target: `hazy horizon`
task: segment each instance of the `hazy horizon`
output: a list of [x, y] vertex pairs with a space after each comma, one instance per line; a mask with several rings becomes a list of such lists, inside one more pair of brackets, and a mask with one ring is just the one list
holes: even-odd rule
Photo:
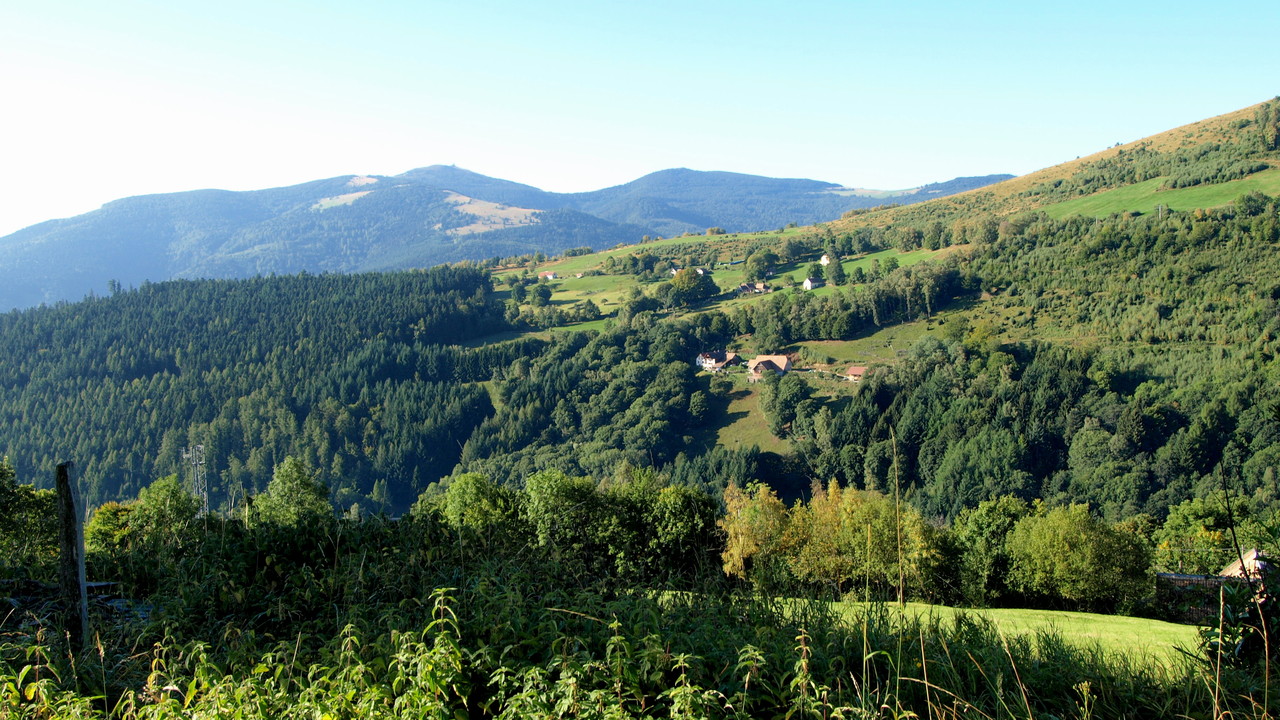
[[621, 184], [658, 170], [676, 167], [828, 181], [852, 187], [898, 190], [960, 176], [1025, 173], [1271, 98], [1280, 64], [1263, 31], [1280, 21], [1280, 6], [1246, 2], [1220, 23], [1168, 7], [1089, 3], [1048, 9], [1003, 2], [980, 8], [924, 2], [905, 9], [858, 3], [799, 2], [780, 6], [718, 2], [584, 8], [563, 1], [530, 5], [501, 0], [480, 5], [416, 3], [153, 4], [135, 0], [104, 6], [77, 0], [55, 6], [29, 5], [0, 8], [0, 85], [13, 111], [5, 118], [0, 236], [39, 222], [88, 212], [120, 197], [208, 188], [248, 191], [349, 174], [393, 175], [432, 164], [450, 165], [556, 192], [581, 192]]

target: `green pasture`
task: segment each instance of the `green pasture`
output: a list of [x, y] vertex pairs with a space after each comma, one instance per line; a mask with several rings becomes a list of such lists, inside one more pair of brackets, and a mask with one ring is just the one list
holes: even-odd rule
[[[1198, 627], [1142, 618], [1078, 612], [1024, 609], [964, 609], [921, 603], [907, 603], [905, 608], [891, 603], [886, 608], [889, 613], [902, 613], [909, 617], [936, 617], [945, 623], [962, 614], [967, 613], [983, 617], [995, 624], [1001, 633], [1009, 636], [1032, 634], [1045, 631], [1055, 632], [1068, 642], [1083, 647], [1095, 647], [1107, 654], [1124, 655], [1133, 660], [1164, 664], [1175, 662], [1184, 657], [1179, 649], [1194, 652], [1198, 639]], [[837, 612], [849, 622], [859, 622], [869, 604], [858, 602], [838, 602], [833, 604]]]
[[849, 365], [867, 365], [892, 363], [901, 357], [919, 340], [926, 335], [939, 333], [941, 320], [958, 311], [952, 311], [948, 313], [935, 315], [934, 319], [899, 324], [879, 329], [873, 333], [849, 340], [815, 340], [795, 343], [789, 350], [807, 349], [816, 355], [825, 355], [833, 360], [830, 364], [832, 370], [840, 371]]
[[759, 403], [759, 390], [757, 386], [747, 382], [745, 372], [730, 371], [730, 375], [734, 380], [734, 386], [724, 420], [716, 432], [716, 444], [720, 447], [737, 450], [756, 446], [762, 451], [768, 451], [786, 454], [790, 448], [788, 441], [776, 437], [769, 431], [766, 419]]
[[1280, 192], [1280, 167], [1273, 167], [1244, 178], [1228, 182], [1169, 190], [1159, 190], [1167, 178], [1158, 178], [1046, 206], [1041, 209], [1051, 217], [1060, 218], [1076, 215], [1104, 217], [1115, 213], [1128, 212], [1155, 213], [1159, 204], [1176, 211], [1217, 207], [1229, 204], [1240, 196], [1256, 190], [1272, 196]]
[[595, 275], [578, 278], [571, 276], [551, 281], [553, 304], [572, 304], [589, 299], [597, 305], [605, 315], [611, 314], [616, 307], [637, 282], [635, 277], [622, 275]]

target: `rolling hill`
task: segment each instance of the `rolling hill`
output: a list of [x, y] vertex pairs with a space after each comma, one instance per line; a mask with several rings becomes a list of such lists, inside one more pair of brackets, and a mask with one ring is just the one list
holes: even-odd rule
[[[9, 280], [0, 292], [0, 308], [23, 307], [74, 299], [116, 287], [175, 278], [231, 278], [270, 274], [345, 272], [397, 269], [538, 252], [553, 253], [572, 247], [609, 247], [651, 235], [699, 233], [714, 225], [744, 231], [834, 219], [847, 209], [883, 203], [886, 193], [847, 191], [831, 183], [684, 170], [661, 171], [624, 185], [588, 193], [558, 194], [452, 167], [430, 166], [392, 177], [344, 176], [280, 188], [245, 192], [207, 190], [126, 198], [114, 201], [91, 213], [29, 227], [0, 239], [0, 270]], [[887, 194], [908, 202], [1004, 178], [995, 176], [963, 179]]]
[[1114, 213], [1144, 213], [1224, 206], [1249, 191], [1280, 192], [1280, 143], [1277, 139], [1277, 99], [1176, 128], [983, 188], [968, 190], [925, 204], [862, 213], [851, 211], [836, 225], [844, 229], [953, 222], [980, 216], [1006, 217], [1040, 210], [1055, 218], [1076, 214], [1104, 216]]

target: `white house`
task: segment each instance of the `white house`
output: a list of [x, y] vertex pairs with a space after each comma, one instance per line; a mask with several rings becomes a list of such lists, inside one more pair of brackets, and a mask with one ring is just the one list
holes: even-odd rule
[[700, 368], [709, 372], [717, 372], [728, 366], [735, 365], [740, 362], [740, 358], [738, 354], [733, 352], [715, 351], [716, 352], [703, 353], [699, 354], [695, 362]]

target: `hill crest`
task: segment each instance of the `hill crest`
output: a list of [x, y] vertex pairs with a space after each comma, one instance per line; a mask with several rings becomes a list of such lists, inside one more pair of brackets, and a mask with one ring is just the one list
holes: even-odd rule
[[[917, 205], [846, 214], [834, 227], [846, 228], [953, 221], [983, 213], [1000, 217], [1044, 209], [1052, 214], [1069, 214], [1074, 208], [1054, 213], [1052, 208], [1070, 201], [1115, 190], [1137, 182], [1082, 182], [1079, 193], [1068, 198], [1054, 190], [1109, 166], [1158, 165], [1153, 156], [1167, 158], [1173, 167], [1214, 161], [1219, 154], [1223, 163], [1229, 160], [1255, 161], [1257, 168], [1230, 179], [1203, 178], [1197, 185], [1219, 185], [1249, 177], [1253, 181], [1223, 188], [1224, 193], [1208, 196], [1215, 206], [1227, 204], [1240, 194], [1256, 189], [1273, 192], [1280, 188], [1280, 148], [1256, 146], [1254, 135], [1262, 130], [1262, 123], [1274, 123], [1280, 100], [1270, 100], [1122, 144], [985, 187], [971, 189]], [[1144, 193], [1137, 193], [1120, 203], [1102, 203], [1098, 211], [1104, 215], [1114, 211], [1149, 212], [1159, 205], [1168, 206], [1173, 193], [1162, 199], [1155, 194], [1179, 189], [1160, 186]], [[1143, 181], [1166, 179], [1171, 176], [1148, 172]], [[1186, 203], [1188, 209], [1197, 201]]]

